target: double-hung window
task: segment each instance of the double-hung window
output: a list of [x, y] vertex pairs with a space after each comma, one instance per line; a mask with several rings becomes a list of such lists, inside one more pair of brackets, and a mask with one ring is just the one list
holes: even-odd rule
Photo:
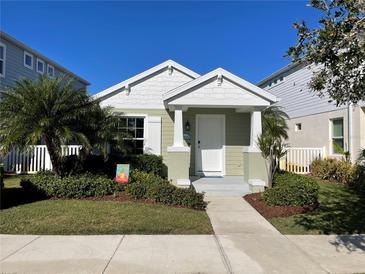
[[3, 77], [5, 76], [5, 64], [6, 50], [6, 46], [4, 44], [0, 43], [0, 76]]
[[45, 70], [45, 62], [43, 60], [39, 59], [37, 59], [36, 70], [39, 73], [44, 74]]
[[331, 133], [332, 153], [335, 154], [340, 154], [342, 149], [343, 151], [344, 149], [344, 131], [343, 118], [337, 118], [331, 120]]
[[24, 66], [30, 69], [33, 69], [33, 55], [28, 52], [24, 51]]
[[55, 75], [55, 70], [53, 66], [49, 64], [47, 66], [47, 74], [52, 77], [56, 76]]
[[126, 146], [130, 149], [133, 154], [143, 154], [144, 148], [144, 117], [119, 117], [118, 120], [117, 129], [118, 133], [122, 133], [124, 137], [125, 142], [124, 142]]

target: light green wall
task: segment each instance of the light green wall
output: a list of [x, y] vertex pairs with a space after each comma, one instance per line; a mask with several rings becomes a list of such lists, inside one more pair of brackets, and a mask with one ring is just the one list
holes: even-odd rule
[[189, 121], [191, 130], [190, 131], [192, 139], [191, 142], [191, 155], [190, 174], [195, 176], [195, 143], [196, 121], [196, 114], [224, 114], [225, 118], [226, 136], [225, 134], [226, 150], [225, 156], [226, 160], [225, 167], [227, 176], [243, 176], [243, 146], [248, 146], [250, 142], [250, 113], [238, 113], [233, 109], [191, 108], [183, 113], [184, 124]]
[[168, 164], [168, 179], [172, 181], [172, 183], [176, 185], [178, 179], [189, 179], [189, 167], [190, 161], [189, 163], [190, 153], [188, 152], [168, 152], [168, 155], [166, 159]]
[[243, 168], [246, 180], [254, 179], [258, 179], [262, 180], [267, 183], [268, 182], [267, 169], [265, 161], [260, 152], [244, 152], [243, 154], [244, 168]]
[[161, 118], [161, 128], [162, 132], [161, 139], [161, 153], [166, 163], [167, 155], [167, 148], [168, 146], [172, 146], [173, 142], [173, 116], [174, 116], [173, 112], [170, 112], [164, 109], [117, 109], [118, 113], [133, 114], [145, 114], [151, 116], [160, 116]]
[[[209, 108], [205, 109], [199, 108], [191, 108], [184, 112], [183, 111], [184, 127], [184, 133], [185, 131], [185, 124], [187, 120], [189, 121], [191, 130], [190, 131], [192, 138], [191, 142], [190, 165], [189, 175], [195, 175], [195, 120], [196, 114], [224, 114], [225, 118], [226, 134], [225, 138], [226, 144], [226, 152], [225, 156], [226, 160], [226, 175], [231, 176], [243, 176], [243, 154], [242, 152], [243, 146], [248, 146], [250, 142], [250, 117], [249, 113], [238, 113], [233, 109], [215, 109]], [[173, 142], [173, 121], [174, 113], [167, 110], [159, 109], [118, 109], [117, 111], [121, 113], [132, 114], [145, 114], [153, 116], [161, 116], [162, 121], [161, 152], [165, 162], [168, 166], [168, 158], [167, 147], [172, 146]]]

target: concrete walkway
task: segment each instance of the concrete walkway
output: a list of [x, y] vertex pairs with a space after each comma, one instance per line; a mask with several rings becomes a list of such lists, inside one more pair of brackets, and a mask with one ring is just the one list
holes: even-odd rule
[[208, 197], [209, 203], [207, 211], [211, 219], [216, 235], [141, 235], [61, 236], [0, 235], [0, 273], [7, 273], [250, 273], [346, 273], [365, 272], [365, 237], [360, 235], [354, 236], [283, 236], [247, 203], [240, 197]]

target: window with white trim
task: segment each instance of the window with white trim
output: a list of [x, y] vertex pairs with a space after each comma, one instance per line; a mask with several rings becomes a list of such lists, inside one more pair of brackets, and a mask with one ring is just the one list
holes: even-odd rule
[[5, 66], [6, 50], [6, 46], [4, 44], [0, 43], [0, 76], [3, 77], [5, 76]]
[[24, 66], [30, 69], [33, 69], [33, 60], [34, 58], [32, 54], [28, 52], [24, 51]]
[[332, 153], [334, 154], [340, 154], [344, 149], [344, 129], [343, 118], [337, 118], [331, 120], [331, 133]]
[[49, 64], [47, 66], [47, 74], [52, 77], [56, 76], [55, 75], [55, 70], [53, 66]]
[[302, 130], [302, 124], [300, 123], [296, 123], [295, 126], [295, 131], [297, 132]]
[[118, 118], [117, 127], [117, 133], [121, 133], [125, 136], [124, 141], [125, 139], [125, 145], [130, 149], [133, 154], [143, 154], [144, 148], [144, 117], [120, 117]]
[[275, 86], [283, 82], [284, 82], [285, 78], [284, 76], [281, 76], [272, 80], [268, 83], [267, 88], [270, 88]]
[[42, 60], [37, 58], [36, 71], [39, 73], [44, 74], [45, 70], [45, 62]]

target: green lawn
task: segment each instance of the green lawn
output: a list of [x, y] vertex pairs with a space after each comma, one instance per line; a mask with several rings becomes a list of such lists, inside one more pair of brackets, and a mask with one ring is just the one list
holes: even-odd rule
[[212, 234], [213, 230], [211, 226], [210, 221], [205, 211], [200, 211], [184, 208], [179, 208], [156, 204], [149, 204], [130, 202], [100, 201], [80, 200], [38, 200], [33, 197], [28, 197], [26, 193], [20, 188], [18, 183], [19, 179], [13, 177], [5, 180], [5, 199], [14, 198], [14, 201], [8, 202], [6, 209], [1, 210], [0, 215], [0, 233], [7, 234]]
[[342, 185], [328, 182], [319, 182], [320, 188], [320, 204], [319, 208], [312, 212], [304, 214], [300, 214], [284, 218], [274, 218], [269, 220], [281, 233], [286, 234], [332, 234], [365, 233], [365, 197]]

